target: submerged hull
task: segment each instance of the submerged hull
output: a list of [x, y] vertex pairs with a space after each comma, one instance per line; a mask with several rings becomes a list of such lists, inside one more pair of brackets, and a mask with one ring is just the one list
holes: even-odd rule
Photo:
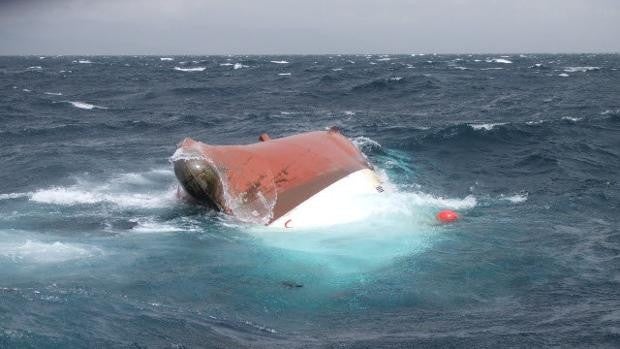
[[173, 158], [175, 174], [183, 188], [193, 199], [210, 208], [227, 213], [245, 221], [286, 228], [338, 223], [355, 219], [346, 213], [346, 207], [335, 207], [342, 197], [358, 194], [382, 193], [381, 184], [364, 155], [345, 137], [335, 130], [310, 132], [272, 140], [266, 135], [262, 135], [259, 143], [247, 145], [209, 145], [187, 138], [181, 142]]

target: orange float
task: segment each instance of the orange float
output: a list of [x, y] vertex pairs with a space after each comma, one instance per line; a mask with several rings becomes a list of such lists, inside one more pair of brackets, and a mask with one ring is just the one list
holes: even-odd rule
[[346, 207], [335, 207], [331, 204], [337, 201], [338, 197], [360, 193], [383, 193], [380, 181], [365, 157], [353, 143], [334, 128], [327, 131], [316, 131], [275, 139], [263, 133], [259, 138], [260, 142], [247, 145], [210, 145], [187, 138], [181, 142], [172, 160], [176, 177], [187, 194], [200, 203], [208, 207], [234, 216], [245, 221], [286, 228], [309, 226], [318, 223], [326, 223], [322, 217], [337, 217], [333, 210], [340, 210], [346, 217]]
[[442, 210], [436, 216], [439, 221], [443, 223], [450, 223], [455, 221], [459, 219], [459, 215], [455, 212], [451, 210]]

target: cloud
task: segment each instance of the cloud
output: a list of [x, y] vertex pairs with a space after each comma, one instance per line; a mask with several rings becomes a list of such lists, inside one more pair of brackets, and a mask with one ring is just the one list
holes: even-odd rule
[[269, 53], [462, 52], [581, 52], [620, 51], [620, 0], [533, 0], [511, 1], [489, 0], [393, 0], [376, 1], [364, 0], [318, 0], [312, 1], [266, 0], [259, 1], [223, 0], [200, 1], [196, 0], [165, 1], [127, 0], [93, 1], [81, 0], [31, 1], [0, 1], [0, 54], [7, 54], [83, 54], [164, 54]]

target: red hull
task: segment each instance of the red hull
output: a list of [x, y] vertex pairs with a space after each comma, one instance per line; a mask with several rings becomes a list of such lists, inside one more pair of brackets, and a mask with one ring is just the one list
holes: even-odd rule
[[186, 191], [195, 199], [207, 205], [243, 219], [268, 224], [285, 214], [331, 184], [348, 175], [359, 170], [372, 168], [365, 157], [346, 137], [334, 130], [305, 133], [277, 139], [271, 139], [266, 135], [261, 136], [261, 142], [248, 145], [238, 145], [220, 146], [206, 144], [187, 138], [181, 143], [175, 159], [175, 173]]

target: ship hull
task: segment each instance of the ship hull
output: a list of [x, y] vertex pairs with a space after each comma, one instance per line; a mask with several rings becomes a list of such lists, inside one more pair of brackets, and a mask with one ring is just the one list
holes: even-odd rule
[[181, 143], [172, 159], [176, 177], [186, 193], [196, 201], [208, 207], [234, 216], [244, 221], [284, 228], [302, 227], [326, 224], [334, 224], [354, 219], [356, 215], [347, 213], [346, 207], [334, 207], [345, 198], [362, 194], [376, 194], [382, 192], [381, 183], [366, 158], [351, 141], [335, 130], [310, 132], [277, 139], [262, 135], [259, 143], [244, 145], [210, 145], [187, 138]]

